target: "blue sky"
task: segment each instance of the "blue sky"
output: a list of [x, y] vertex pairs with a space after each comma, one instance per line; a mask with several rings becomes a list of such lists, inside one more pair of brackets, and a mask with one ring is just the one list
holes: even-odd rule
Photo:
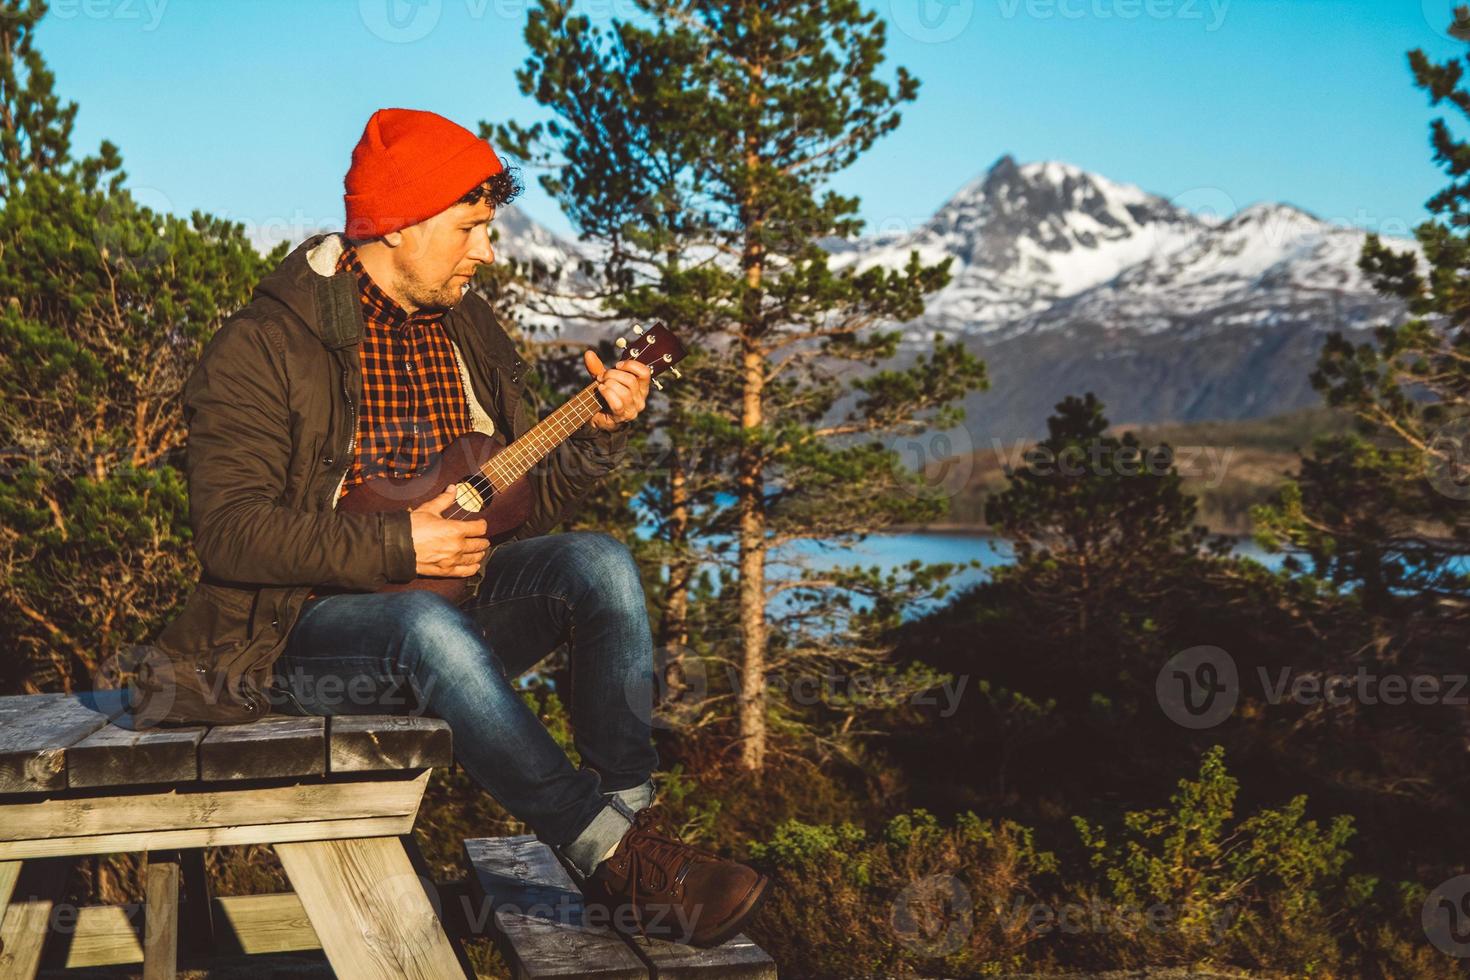
[[[862, 197], [862, 214], [873, 229], [914, 226], [1005, 152], [1021, 161], [1059, 159], [1175, 199], [1185, 206], [1226, 213], [1261, 200], [1284, 200], [1328, 219], [1400, 234], [1427, 217], [1422, 203], [1445, 182], [1428, 157], [1427, 122], [1438, 114], [1412, 84], [1404, 53], [1417, 46], [1439, 59], [1464, 50], [1439, 29], [1451, 19], [1449, 0], [866, 0], [889, 23], [889, 67], [902, 63], [922, 80], [919, 100], [904, 109], [904, 123], [833, 183], [837, 191]], [[363, 124], [376, 107], [394, 105], [431, 109], [471, 127], [481, 120], [544, 118], [539, 106], [518, 92], [513, 73], [525, 60], [522, 29], [529, 0], [53, 0], [37, 37], [63, 97], [80, 102], [75, 149], [89, 152], [105, 136], [121, 146], [131, 186], [145, 203], [185, 214], [195, 208], [295, 235], [341, 221], [341, 179]], [[533, 185], [521, 204], [533, 218], [564, 234], [571, 230], [552, 202]], [[603, 23], [630, 12], [631, 0], [589, 0], [583, 9]]]

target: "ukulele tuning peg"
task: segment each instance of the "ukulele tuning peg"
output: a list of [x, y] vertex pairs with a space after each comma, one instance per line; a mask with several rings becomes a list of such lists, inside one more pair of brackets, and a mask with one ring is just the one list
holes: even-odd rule
[[663, 390], [663, 386], [658, 379], [652, 379], [652, 383], [657, 389], [661, 391]]
[[639, 325], [635, 324], [632, 329], [633, 333], [637, 336], [642, 336], [644, 332], [643, 328]]
[[621, 350], [625, 349], [628, 344], [627, 340], [623, 337], [619, 336], [615, 342], [615, 347]]
[[681, 379], [682, 375], [680, 371], [676, 367], [672, 367], [669, 369], [673, 377], [677, 379]]

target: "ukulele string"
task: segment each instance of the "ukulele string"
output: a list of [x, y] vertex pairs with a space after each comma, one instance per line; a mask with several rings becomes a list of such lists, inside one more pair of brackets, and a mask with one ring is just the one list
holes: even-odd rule
[[[459, 485], [469, 485], [485, 504], [488, 504], [493, 492], [493, 486], [487, 477], [482, 474], [477, 474], [459, 481]], [[461, 520], [472, 515], [481, 513], [483, 509], [472, 511], [464, 507], [457, 502], [458, 494], [456, 494], [456, 502], [444, 511], [442, 516], [455, 520]]]

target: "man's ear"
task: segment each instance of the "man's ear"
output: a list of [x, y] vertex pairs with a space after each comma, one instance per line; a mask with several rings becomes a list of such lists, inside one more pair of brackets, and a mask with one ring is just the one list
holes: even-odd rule
[[402, 244], [403, 236], [401, 231], [392, 231], [383, 235], [381, 240], [390, 247], [395, 248]]

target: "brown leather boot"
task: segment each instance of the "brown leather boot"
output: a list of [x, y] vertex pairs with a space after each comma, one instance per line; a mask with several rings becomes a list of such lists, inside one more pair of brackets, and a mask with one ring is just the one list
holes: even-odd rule
[[764, 899], [770, 879], [746, 865], [710, 854], [682, 841], [669, 823], [666, 811], [656, 803], [637, 812], [633, 824], [610, 857], [601, 863], [590, 877], [572, 874], [582, 892], [590, 921], [609, 925], [621, 932], [701, 947], [718, 946], [738, 933]]

